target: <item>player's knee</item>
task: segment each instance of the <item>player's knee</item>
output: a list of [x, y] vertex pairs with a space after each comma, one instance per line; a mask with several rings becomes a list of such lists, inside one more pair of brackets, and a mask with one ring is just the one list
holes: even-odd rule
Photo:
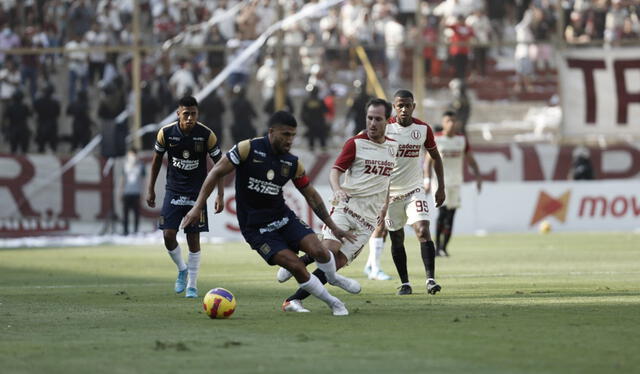
[[416, 233], [417, 237], [420, 242], [425, 242], [431, 240], [430, 233], [428, 226], [421, 226], [416, 229]]
[[174, 248], [177, 242], [176, 237], [176, 231], [166, 230], [163, 233], [163, 237], [165, 245], [168, 248]]
[[305, 265], [300, 259], [296, 261], [290, 261], [285, 268], [290, 272], [299, 283], [301, 283], [308, 280], [308, 272]]

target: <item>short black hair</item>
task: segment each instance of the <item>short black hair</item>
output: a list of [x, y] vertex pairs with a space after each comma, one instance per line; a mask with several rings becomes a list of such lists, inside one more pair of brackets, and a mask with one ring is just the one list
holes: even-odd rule
[[442, 116], [445, 117], [456, 117], [456, 113], [454, 111], [448, 110], [444, 112]]
[[293, 127], [297, 127], [297, 122], [294, 116], [290, 112], [280, 110], [276, 112], [269, 118], [268, 123], [268, 127], [270, 128], [277, 125], [283, 125]]
[[179, 101], [179, 106], [188, 107], [193, 107], [193, 106], [197, 107], [198, 105], [198, 103], [196, 99], [192, 96], [183, 96]]
[[394, 95], [394, 98], [398, 97], [401, 98], [409, 98], [414, 99], [414, 97], [411, 91], [403, 89], [399, 89], [401, 90], [396, 91]]
[[392, 104], [383, 99], [379, 98], [372, 98], [367, 102], [366, 106], [366, 110], [368, 110], [370, 106], [384, 106], [385, 110], [385, 118], [388, 119], [391, 117], [392, 109]]

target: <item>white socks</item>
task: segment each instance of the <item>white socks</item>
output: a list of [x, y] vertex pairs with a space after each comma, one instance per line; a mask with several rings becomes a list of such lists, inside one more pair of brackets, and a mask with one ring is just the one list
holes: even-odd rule
[[320, 281], [314, 274], [310, 274], [310, 278], [307, 282], [299, 284], [300, 288], [301, 288], [328, 304], [331, 308], [336, 302], [340, 302], [340, 300], [330, 294]]
[[380, 237], [380, 238], [372, 236], [369, 240], [369, 255], [367, 265], [371, 267], [371, 274], [377, 274], [380, 269], [380, 263], [381, 253], [384, 247], [384, 239]]
[[[327, 279], [330, 284], [334, 284], [336, 281], [336, 267], [334, 255], [331, 251], [328, 251], [330, 255], [330, 260], [325, 263], [321, 263], [316, 260], [317, 266], [320, 270], [324, 272]], [[307, 291], [310, 292], [312, 291]]]
[[188, 271], [188, 279], [187, 288], [197, 288], [197, 280], [200, 263], [200, 257], [201, 251], [197, 252], [189, 252], [188, 259], [188, 265], [187, 263]]
[[168, 250], [168, 253], [173, 261], [176, 265], [179, 271], [184, 271], [187, 267], [187, 266], [182, 257], [181, 251], [182, 252], [180, 245], [179, 244], [172, 250]]

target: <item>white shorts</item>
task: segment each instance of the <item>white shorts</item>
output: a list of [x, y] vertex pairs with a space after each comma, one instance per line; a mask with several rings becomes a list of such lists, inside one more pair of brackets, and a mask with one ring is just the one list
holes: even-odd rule
[[461, 207], [461, 199], [460, 195], [461, 187], [458, 185], [448, 186], [448, 184], [445, 188], [446, 199], [443, 205], [450, 209], [455, 209]]
[[435, 203], [431, 194], [426, 194], [423, 188], [419, 188], [417, 191], [404, 198], [397, 199], [391, 198], [385, 219], [385, 223], [389, 231], [396, 231], [402, 229], [406, 224], [411, 225], [419, 221], [430, 221], [430, 212], [434, 209]]
[[[331, 218], [340, 229], [350, 232], [356, 236], [355, 242], [344, 241], [340, 249], [347, 259], [349, 264], [358, 256], [364, 246], [368, 241], [375, 228], [375, 223], [371, 222], [363, 217], [354, 210], [352, 206], [348, 206], [341, 202], [338, 206], [332, 209]], [[330, 229], [325, 225], [322, 231], [323, 239], [327, 239], [339, 241]]]

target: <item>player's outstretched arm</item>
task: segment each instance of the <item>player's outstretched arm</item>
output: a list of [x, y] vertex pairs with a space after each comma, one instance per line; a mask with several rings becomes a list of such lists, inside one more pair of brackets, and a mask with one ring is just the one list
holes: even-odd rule
[[317, 217], [321, 219], [339, 240], [345, 239], [352, 243], [356, 241], [356, 236], [351, 233], [338, 228], [331, 218], [321, 197], [317, 191], [312, 185], [309, 185], [300, 191], [305, 198], [307, 202], [311, 207]]
[[163, 155], [156, 152], [154, 152], [152, 161], [151, 166], [151, 170], [148, 182], [147, 190], [147, 194], [146, 201], [148, 206], [152, 208], [155, 207], [155, 186], [156, 182], [162, 163], [162, 159]]
[[233, 164], [225, 157], [224, 157], [214, 166], [208, 174], [201, 188], [196, 201], [193, 207], [184, 217], [180, 226], [182, 228], [196, 223], [199, 221], [201, 213], [207, 199], [212, 192], [215, 186], [221, 187], [223, 178], [234, 170]]
[[445, 199], [445, 191], [443, 163], [439, 152], [436, 146], [428, 150], [429, 155], [433, 161], [433, 165], [436, 175], [438, 183], [438, 187], [435, 193], [434, 198], [435, 196], [436, 207], [440, 207], [444, 203]]

